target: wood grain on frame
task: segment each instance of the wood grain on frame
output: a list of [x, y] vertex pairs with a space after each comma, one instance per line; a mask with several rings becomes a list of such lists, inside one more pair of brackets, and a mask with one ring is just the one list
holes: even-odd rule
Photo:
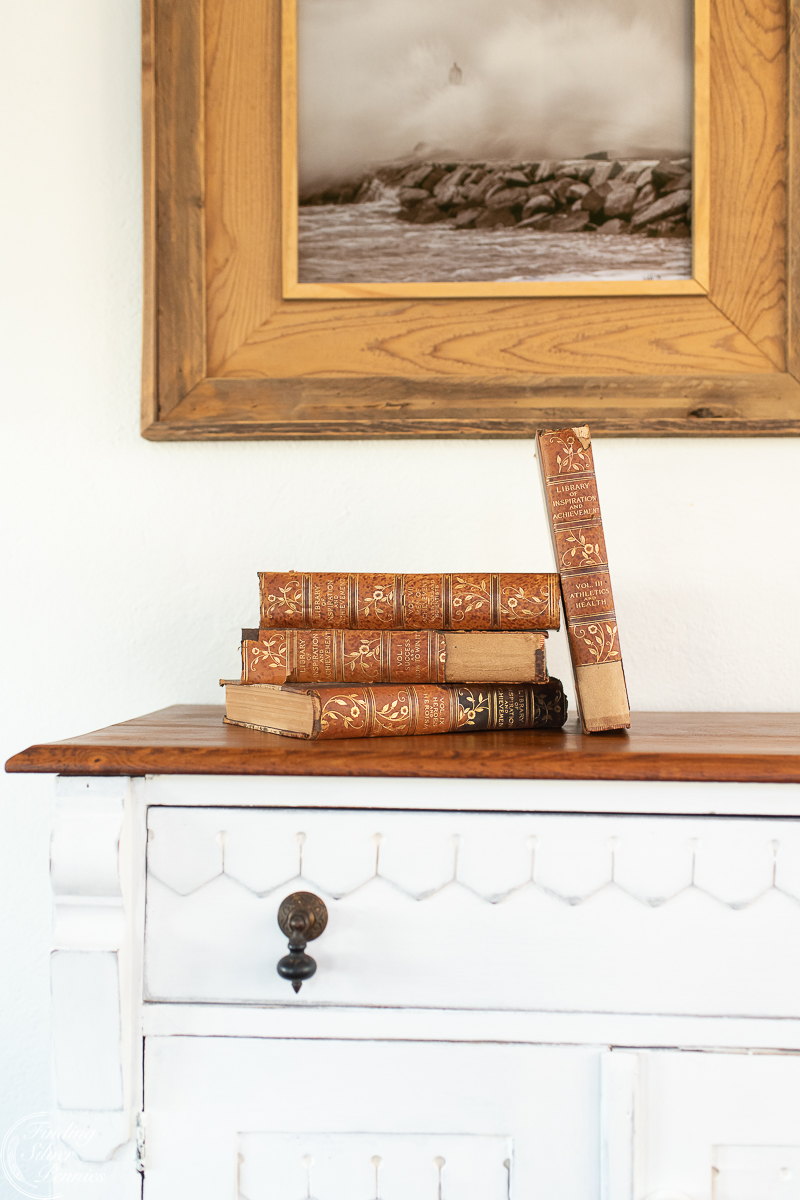
[[297, 0], [281, 0], [281, 56], [282, 166], [283, 296], [287, 298], [323, 299], [420, 298], [463, 298], [658, 295], [706, 295], [708, 286], [709, 232], [709, 80], [710, 41], [709, 0], [694, 0], [695, 12], [693, 162], [692, 278], [651, 280], [591, 280], [569, 281], [397, 282], [320, 283], [298, 282], [298, 133], [297, 110], [298, 66]]
[[205, 375], [206, 355], [205, 308], [203, 282], [205, 268], [203, 106], [203, 6], [181, 0], [149, 0], [145, 7], [154, 14], [152, 41], [155, 47], [156, 94], [153, 155], [155, 162], [154, 196], [155, 248], [157, 259], [157, 380], [160, 416], [166, 416]]
[[157, 340], [158, 370], [145, 378], [143, 433], [153, 439], [304, 437], [530, 437], [538, 425], [589, 419], [596, 435], [797, 434], [800, 430], [800, 384], [785, 368], [797, 351], [787, 347], [787, 320], [798, 320], [786, 297], [787, 29], [783, 0], [710, 0], [710, 295], [513, 297], [328, 300], [282, 299], [280, 0], [151, 0], [155, 13], [155, 151], [144, 160], [157, 211], [144, 337], [151, 348]]

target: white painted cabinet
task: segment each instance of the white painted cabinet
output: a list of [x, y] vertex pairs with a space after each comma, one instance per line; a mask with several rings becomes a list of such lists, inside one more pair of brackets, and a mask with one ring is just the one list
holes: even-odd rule
[[759, 1055], [671, 1050], [615, 1051], [604, 1047], [365, 1041], [162, 1037], [148, 1039], [145, 1067], [148, 1126], [147, 1200], [163, 1200], [184, 1193], [198, 1200], [229, 1196], [244, 1200], [347, 1200], [354, 1195], [383, 1200], [507, 1200], [508, 1196], [572, 1200], [647, 1197], [651, 1200], [767, 1200], [800, 1196], [800, 1060], [796, 1055]]
[[[800, 786], [159, 777], [61, 781], [52, 861], [57, 917], [54, 959], [55, 1054], [62, 1135], [78, 1162], [94, 1161], [104, 1178], [90, 1194], [104, 1200], [174, 1200], [717, 1200], [800, 1199]], [[314, 891], [329, 907], [328, 927], [309, 948], [319, 967], [297, 996], [275, 970], [287, 944], [275, 921], [280, 900], [297, 890]]]
[[[591, 1011], [800, 1016], [800, 957], [789, 949], [800, 944], [800, 826], [794, 821], [545, 814], [362, 812], [325, 810], [164, 807], [149, 809], [145, 992], [148, 1000], [242, 1003], [295, 1003], [454, 1009]], [[274, 968], [287, 946], [275, 920], [281, 899], [298, 889], [317, 892], [329, 908], [328, 927], [312, 950], [320, 968], [296, 999]]]

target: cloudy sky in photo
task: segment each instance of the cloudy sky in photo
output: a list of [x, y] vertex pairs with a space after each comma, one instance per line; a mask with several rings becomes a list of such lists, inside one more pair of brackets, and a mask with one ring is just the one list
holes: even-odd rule
[[[624, 156], [691, 149], [692, 0], [298, 0], [299, 82], [299, 162], [301, 187], [354, 174], [379, 163], [414, 154], [459, 158], [528, 160], [573, 157], [604, 149]], [[447, 82], [454, 60], [463, 71], [460, 87]]]

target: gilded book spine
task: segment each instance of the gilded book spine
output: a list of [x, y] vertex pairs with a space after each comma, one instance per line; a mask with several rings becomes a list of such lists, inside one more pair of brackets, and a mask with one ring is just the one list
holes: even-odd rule
[[558, 629], [560, 620], [558, 576], [550, 573], [520, 574], [442, 574], [408, 575], [324, 573], [263, 573], [259, 573], [261, 605], [260, 624], [262, 628], [337, 628], [488, 631]]
[[589, 732], [630, 727], [630, 714], [599, 503], [589, 428], [579, 427], [537, 433], [540, 463], [553, 534], [580, 712], [584, 729]]
[[242, 683], [274, 684], [311, 682], [388, 683], [445, 683], [446, 646], [444, 633], [434, 631], [363, 631], [327, 628], [323, 629], [280, 629], [244, 630], [242, 644]]
[[322, 688], [314, 693], [320, 706], [315, 722], [315, 736], [321, 738], [355, 738], [508, 729], [560, 728], [566, 719], [566, 702], [560, 682], [553, 678], [545, 685], [489, 685], [480, 688], [456, 685], [420, 685], [365, 687], [348, 689]]
[[[567, 714], [567, 703], [560, 681], [552, 678], [545, 684], [469, 686], [465, 685], [384, 685], [341, 688], [327, 686], [308, 690], [314, 701], [315, 715], [312, 739], [350, 739], [389, 736], [401, 736], [496, 730], [557, 729], [563, 727]], [[229, 724], [246, 723], [225, 719]]]

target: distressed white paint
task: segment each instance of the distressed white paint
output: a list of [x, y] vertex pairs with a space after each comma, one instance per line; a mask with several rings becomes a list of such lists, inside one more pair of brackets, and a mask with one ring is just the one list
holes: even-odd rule
[[118, 846], [123, 817], [123, 804], [127, 785], [125, 780], [74, 781], [62, 778], [58, 783], [51, 849], [51, 881], [55, 903], [54, 947], [59, 949], [104, 950], [116, 951], [122, 943], [125, 928], [118, 858]]
[[291, 1000], [284, 1005], [234, 1004], [148, 1003], [142, 1016], [145, 1036], [243, 1037], [354, 1040], [489, 1042], [565, 1045], [607, 1044], [623, 1048], [676, 1046], [703, 1050], [747, 1048], [757, 1050], [800, 1051], [800, 1020], [577, 1012], [537, 1012], [372, 1008], [294, 1005]]
[[86, 953], [55, 951], [51, 965], [53, 989], [54, 1044], [57, 1090], [56, 1097], [59, 1108], [67, 1110], [95, 1109], [123, 1111], [121, 1060], [120, 998], [116, 955], [106, 952]]
[[[512, 1158], [512, 1195], [535, 1196], [543, 1200], [584, 1200], [597, 1195], [598, 1129], [598, 1054], [590, 1048], [319, 1042], [169, 1037], [148, 1038], [145, 1071], [149, 1142], [144, 1200], [172, 1200], [178, 1194], [209, 1200], [230, 1195], [237, 1171], [237, 1152], [247, 1154], [247, 1144], [240, 1135], [288, 1131], [302, 1137], [329, 1134], [331, 1148], [347, 1155], [350, 1136], [392, 1133], [411, 1140], [413, 1157], [449, 1157], [437, 1137], [459, 1135], [478, 1144], [452, 1154], [475, 1154], [481, 1175], [507, 1157]], [[370, 1199], [376, 1194], [368, 1172], [364, 1180], [338, 1179], [336, 1192]], [[443, 1200], [482, 1196], [467, 1179], [448, 1191], [446, 1164], [443, 1171]], [[483, 1196], [506, 1197], [506, 1179], [497, 1175]], [[511, 1139], [514, 1153], [483, 1140]], [[318, 1200], [328, 1200], [315, 1186], [312, 1163], [312, 1195]], [[302, 1186], [290, 1200], [303, 1200], [308, 1193]], [[268, 1195], [265, 1188], [253, 1196], [243, 1187], [250, 1200]], [[402, 1200], [425, 1192], [407, 1189]], [[285, 1200], [279, 1187], [275, 1199]]]
[[[599, 1047], [566, 1047], [318, 1042], [154, 1036], [148, 1039], [146, 1079], [149, 1128], [145, 1200], [161, 1200], [183, 1186], [198, 1200], [224, 1195], [239, 1169], [246, 1180], [246, 1138], [288, 1129], [295, 1139], [326, 1134], [331, 1151], [346, 1157], [351, 1134], [457, 1133], [475, 1138], [502, 1133], [514, 1139], [512, 1194], [563, 1200], [795, 1200], [789, 1182], [798, 1160], [790, 1139], [797, 1134], [800, 1099], [800, 1056], [672, 1051], [610, 1052]], [[258, 1188], [265, 1176], [263, 1145], [258, 1156]], [[275, 1194], [283, 1198], [284, 1167], [279, 1168]], [[289, 1158], [298, 1142], [288, 1137], [281, 1152]], [[374, 1189], [359, 1187], [358, 1195], [375, 1196]], [[296, 1200], [308, 1194], [301, 1181]]]
[[[149, 811], [146, 989], [149, 999], [164, 1000], [580, 1011], [800, 1017], [800, 961], [785, 948], [800, 941], [800, 825], [794, 821], [519, 814], [355, 812], [157, 807]], [[275, 920], [282, 897], [300, 889], [318, 892], [329, 906], [329, 927], [311, 949], [319, 968], [296, 998], [274, 969], [287, 944]]]
[[600, 1060], [600, 1200], [636, 1200], [637, 1139], [637, 1111], [639, 1076], [639, 1054], [613, 1049], [602, 1054]]
[[147, 798], [150, 805], [202, 807], [230, 804], [236, 807], [291, 807], [420, 810], [671, 815], [716, 815], [774, 817], [800, 817], [800, 784], [759, 784], [627, 781], [587, 781], [308, 777], [157, 776], [147, 780]]
[[776, 1200], [781, 1196], [794, 1197], [787, 1178], [774, 1178], [781, 1167], [796, 1172], [800, 1125], [800, 1055], [717, 1054], [663, 1050], [643, 1052], [643, 1084], [640, 1088], [640, 1195], [648, 1200], [671, 1200], [683, 1196], [696, 1200]]
[[138, 1188], [132, 1134], [134, 1078], [126, 1048], [133, 1045], [135, 1020], [130, 964], [135, 955], [124, 906], [124, 894], [129, 891], [128, 871], [121, 869], [120, 844], [129, 792], [128, 779], [62, 779], [58, 781], [51, 853], [51, 874], [55, 912], [51, 972], [55, 1098], [54, 1125], [69, 1156], [60, 1166], [64, 1174], [54, 1184], [65, 1198], [92, 1196], [99, 1200], [133, 1200]]
[[755, 1195], [760, 1200], [800, 1200], [800, 1146], [719, 1146], [714, 1149], [714, 1200], [751, 1200]]
[[[502, 793], [490, 781], [473, 789], [471, 811], [308, 808], [309, 780], [278, 791], [298, 808], [257, 808], [246, 780], [195, 780], [203, 803], [190, 807], [191, 781], [60, 780], [52, 873], [57, 903], [77, 913], [52, 958], [60, 1135], [75, 1168], [99, 1171], [91, 1186], [98, 1200], [133, 1200], [140, 1184], [133, 1157], [145, 1133], [145, 1200], [180, 1194], [297, 1200], [298, 1157], [324, 1164], [315, 1200], [338, 1200], [372, 1170], [396, 1138], [405, 1145], [401, 1171], [371, 1195], [382, 1200], [425, 1194], [424, 1171], [441, 1159], [442, 1200], [529, 1194], [548, 1200], [739, 1200], [757, 1185], [769, 1200], [793, 1200], [786, 1170], [763, 1146], [789, 1146], [800, 1116], [800, 989], [793, 967], [800, 899], [800, 831], [789, 819], [487, 811]], [[313, 949], [320, 970], [295, 998], [273, 972], [284, 946], [274, 918], [279, 899], [302, 885], [323, 893], [332, 913], [327, 931]], [[657, 812], [684, 810], [680, 787], [653, 797]], [[141, 1005], [145, 940], [149, 992], [185, 1002]], [[373, 797], [398, 797], [397, 781], [371, 781]], [[84, 1200], [78, 1184], [63, 1195]], [[103, 926], [104, 907], [118, 916]]]
[[376, 1131], [372, 1133], [333, 1134], [329, 1133], [241, 1133], [238, 1138], [239, 1174], [239, 1200], [300, 1200], [307, 1195], [319, 1200], [351, 1200], [354, 1195], [374, 1200], [509, 1200], [509, 1183], [512, 1179], [513, 1146], [510, 1138], [479, 1135], [416, 1133], [401, 1134]]

